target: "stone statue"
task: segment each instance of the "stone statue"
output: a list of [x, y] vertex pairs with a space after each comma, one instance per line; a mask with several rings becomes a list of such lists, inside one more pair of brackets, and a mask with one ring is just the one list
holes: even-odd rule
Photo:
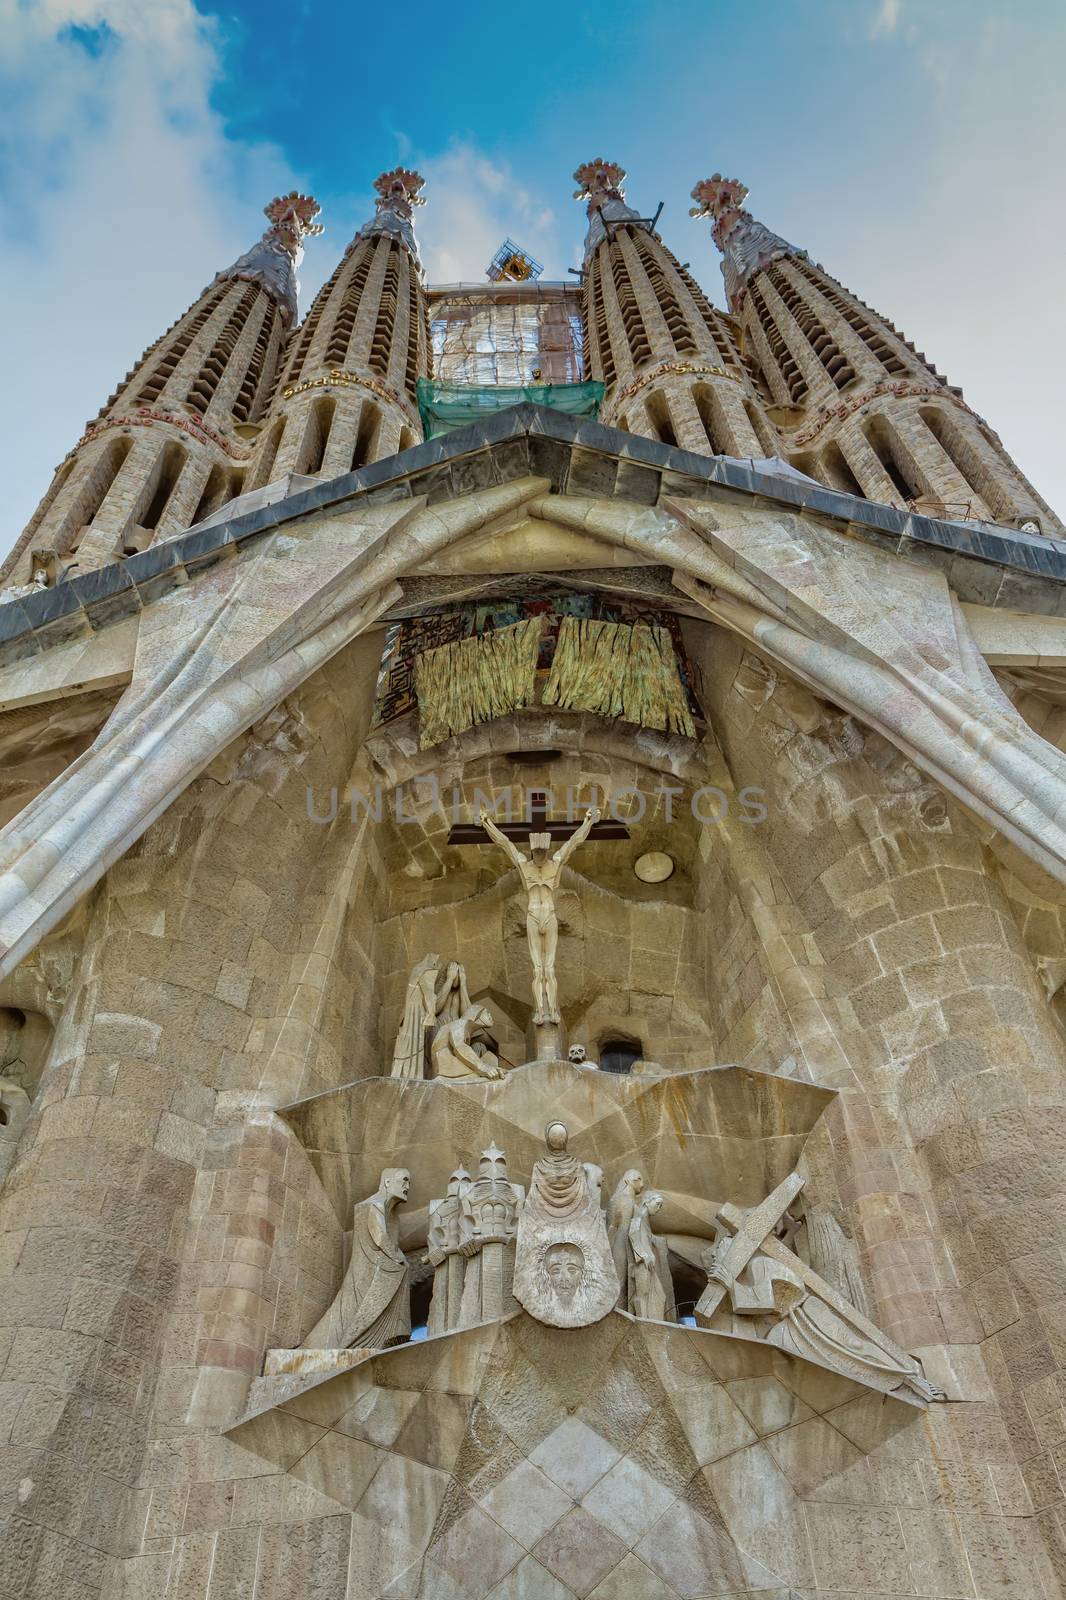
[[496, 825], [483, 806], [479, 820], [491, 839], [501, 847], [518, 870], [527, 895], [527, 935], [533, 971], [534, 1024], [560, 1023], [555, 962], [558, 934], [555, 898], [563, 866], [577, 847], [585, 840], [599, 816], [597, 808], [590, 808], [575, 833], [552, 854], [550, 833], [534, 833], [529, 836], [530, 856], [525, 856]]
[[462, 1199], [461, 1246], [466, 1264], [460, 1323], [464, 1327], [500, 1318], [517, 1309], [513, 1294], [515, 1239], [518, 1215], [524, 1195], [524, 1189], [508, 1180], [505, 1154], [493, 1144], [481, 1154], [478, 1177], [465, 1189]]
[[472, 1005], [460, 1016], [439, 1026], [433, 1040], [430, 1054], [436, 1078], [465, 1079], [481, 1077], [496, 1079], [504, 1075], [497, 1056], [479, 1035], [494, 1024], [492, 1012], [485, 1006]]
[[586, 1046], [576, 1043], [570, 1045], [567, 1053], [568, 1059], [574, 1066], [590, 1070], [597, 1070], [597, 1064], [587, 1058]]
[[644, 1178], [638, 1169], [630, 1169], [625, 1172], [611, 1195], [606, 1212], [606, 1224], [613, 1260], [620, 1284], [619, 1305], [628, 1310], [628, 1230], [634, 1215], [638, 1195], [644, 1190]]
[[563, 1122], [550, 1122], [545, 1133], [546, 1152], [534, 1165], [529, 1192], [520, 1210], [517, 1233], [514, 1296], [535, 1319], [557, 1327], [581, 1327], [601, 1320], [615, 1305], [620, 1290], [599, 1201], [599, 1179], [567, 1150], [568, 1132]]
[[407, 1339], [411, 1332], [408, 1265], [398, 1242], [397, 1206], [407, 1199], [411, 1177], [405, 1169], [387, 1168], [382, 1173], [378, 1192], [354, 1207], [350, 1260], [337, 1296], [304, 1341], [304, 1348], [343, 1349], [358, 1345], [381, 1349]]
[[470, 1009], [471, 1005], [463, 965], [451, 960], [441, 973], [441, 957], [429, 953], [417, 963], [409, 976], [404, 1011], [394, 1050], [391, 1072], [392, 1077], [420, 1079], [425, 1077], [427, 1047], [441, 1023], [454, 1020]]
[[650, 1220], [663, 1206], [663, 1195], [656, 1191], [650, 1191], [637, 1202], [627, 1232], [627, 1286], [628, 1308], [633, 1315], [657, 1321], [676, 1321], [676, 1310], [670, 1274], [666, 1241], [657, 1239], [651, 1229]]
[[428, 1335], [433, 1336], [459, 1328], [465, 1272], [465, 1259], [461, 1252], [462, 1236], [462, 1199], [470, 1185], [470, 1175], [460, 1165], [450, 1176], [446, 1197], [430, 1200], [427, 1248], [427, 1259], [434, 1267], [434, 1281], [427, 1327]]
[[[719, 1238], [703, 1256], [709, 1282], [695, 1309], [697, 1324], [760, 1340], [885, 1393], [908, 1391], [926, 1401], [944, 1399], [944, 1393], [924, 1377], [919, 1360], [900, 1349], [775, 1236], [774, 1229], [803, 1183], [795, 1173], [759, 1206], [746, 1213], [729, 1204], [718, 1208]], [[721, 1306], [726, 1296], [737, 1325], [722, 1317]]]

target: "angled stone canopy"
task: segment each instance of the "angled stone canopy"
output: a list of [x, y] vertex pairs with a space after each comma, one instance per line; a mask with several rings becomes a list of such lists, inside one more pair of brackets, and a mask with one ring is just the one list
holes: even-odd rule
[[713, 1213], [713, 1195], [735, 1195], [740, 1205], [754, 1205], [797, 1165], [808, 1136], [835, 1094], [802, 1081], [734, 1066], [710, 1067], [690, 1072], [620, 1077], [582, 1070], [560, 1061], [519, 1067], [498, 1082], [419, 1081], [401, 1085], [390, 1079], [373, 1077], [308, 1098], [279, 1112], [305, 1148], [339, 1219], [347, 1219], [356, 1200], [376, 1186], [381, 1167], [410, 1159], [413, 1185], [405, 1216], [410, 1229], [424, 1228], [424, 1210], [431, 1197], [445, 1191], [449, 1174], [459, 1160], [474, 1171], [481, 1146], [493, 1140], [508, 1153], [510, 1175], [524, 1182], [542, 1146], [546, 1104], [569, 1125], [575, 1154], [596, 1154], [610, 1189], [628, 1166], [641, 1166], [650, 1186], [670, 1194], [665, 1225], [680, 1233], [706, 1226]]
[[[523, 406], [386, 463], [316, 487], [230, 523], [207, 526], [0, 610], [8, 661], [86, 635], [95, 613], [111, 622], [141, 607], [131, 684], [89, 748], [0, 834], [0, 973], [18, 961], [222, 749], [401, 599], [403, 578], [468, 538], [493, 534], [497, 562], [511, 530], [545, 520], [584, 537], [587, 565], [602, 567], [603, 547], [624, 548], [638, 564], [672, 565], [678, 590], [819, 692], [875, 726], [1060, 883], [1066, 881], [1066, 829], [1058, 813], [1064, 757], [1031, 731], [994, 686], [939, 566], [949, 548], [954, 591], [966, 598], [992, 561], [1002, 568], [993, 600], [1005, 606], [1021, 599], [1019, 569], [1028, 562], [1025, 594], [1047, 614], [1066, 602], [1066, 556], [1051, 542], [933, 522], [723, 460], [695, 457], [638, 438]], [[882, 604], [885, 585], [899, 592], [895, 614]]]

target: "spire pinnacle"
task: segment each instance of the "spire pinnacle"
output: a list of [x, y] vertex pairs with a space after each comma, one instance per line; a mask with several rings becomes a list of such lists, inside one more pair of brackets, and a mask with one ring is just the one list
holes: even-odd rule
[[296, 272], [303, 258], [303, 238], [323, 233], [323, 226], [315, 221], [321, 208], [313, 198], [295, 191], [275, 198], [263, 209], [270, 226], [255, 245], [228, 268], [217, 274], [215, 281], [238, 279], [260, 283], [278, 304], [286, 325], [291, 326], [297, 318], [298, 282]]
[[365, 239], [379, 233], [386, 233], [404, 243], [417, 263], [421, 266], [418, 246], [414, 231], [413, 207], [426, 204], [425, 197], [420, 193], [425, 183], [424, 178], [414, 170], [398, 167], [379, 175], [374, 184], [378, 197], [375, 203], [375, 216], [360, 229], [355, 240]]
[[624, 191], [621, 187], [627, 176], [625, 169], [616, 163], [597, 158], [579, 166], [572, 175], [580, 187], [574, 193], [573, 199], [587, 200], [588, 227], [585, 244], [586, 262], [606, 236], [606, 224], [639, 219], [639, 213], [625, 203]]
[[716, 173], [712, 177], [697, 183], [690, 195], [697, 203], [688, 213], [693, 218], [712, 217], [712, 236], [723, 256], [722, 268], [729, 304], [735, 312], [740, 307], [748, 283], [755, 274], [773, 261], [786, 256], [807, 257], [805, 251], [791, 244], [755, 220], [743, 204], [749, 192], [744, 184]]

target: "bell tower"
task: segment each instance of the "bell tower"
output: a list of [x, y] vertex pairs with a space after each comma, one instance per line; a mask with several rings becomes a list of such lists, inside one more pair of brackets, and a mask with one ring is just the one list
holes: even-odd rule
[[729, 305], [742, 330], [742, 349], [780, 436], [779, 449], [796, 467], [832, 487], [873, 500], [944, 517], [989, 520], [1033, 532], [1060, 533], [1063, 525], [1017, 467], [990, 426], [966, 404], [961, 393], [891, 324], [809, 258], [807, 252], [772, 232], [743, 207], [748, 191], [742, 183], [716, 174], [694, 186], [692, 216], [711, 219], [712, 236], [723, 257], [722, 268]]
[[185, 314], [144, 353], [55, 472], [53, 481], [3, 569], [17, 582], [29, 578], [30, 546], [55, 552], [60, 566], [84, 572], [139, 550], [198, 521], [241, 492], [250, 451], [244, 435], [255, 433], [271, 394], [286, 332], [297, 316], [297, 275], [305, 236], [321, 233], [318, 205], [311, 197], [294, 192], [272, 200], [265, 210], [270, 226], [253, 248], [216, 276]]
[[332, 478], [396, 453], [422, 439], [415, 398], [416, 380], [428, 374], [429, 342], [423, 274], [413, 224], [414, 207], [424, 204], [422, 176], [401, 167], [378, 176], [375, 215], [359, 230], [330, 279], [321, 289], [287, 352], [275, 400], [249, 478], [249, 487], [259, 487], [288, 473]]
[[746, 378], [730, 321], [712, 306], [699, 286], [656, 235], [651, 222], [626, 203], [622, 187], [626, 174], [618, 164], [597, 159], [577, 168], [575, 198], [587, 201], [588, 226], [584, 257], [587, 373], [607, 386], [601, 416], [607, 424], [703, 454], [761, 456], [769, 453], [756, 428], [758, 402]]

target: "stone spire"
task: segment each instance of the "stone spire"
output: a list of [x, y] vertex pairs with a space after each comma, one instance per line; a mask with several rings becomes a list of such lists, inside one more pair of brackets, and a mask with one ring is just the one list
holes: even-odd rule
[[742, 205], [749, 192], [743, 184], [717, 173], [693, 187], [690, 195], [697, 203], [689, 212], [690, 217], [713, 217], [712, 236], [723, 256], [722, 269], [729, 304], [734, 313], [738, 312], [750, 279], [773, 261], [788, 257], [808, 258], [805, 251], [791, 244], [756, 220]]
[[618, 164], [597, 158], [579, 166], [573, 174], [574, 179], [580, 186], [574, 193], [574, 199], [587, 200], [588, 227], [585, 242], [584, 259], [586, 264], [598, 246], [607, 236], [606, 224], [640, 220], [639, 213], [625, 202], [622, 186], [627, 172]]
[[273, 199], [264, 211], [271, 225], [252, 249], [213, 279], [184, 314], [140, 357], [57, 469], [50, 486], [0, 574], [27, 582], [32, 569], [31, 547], [54, 553], [56, 570], [89, 571], [199, 522], [243, 492], [251, 454], [249, 438], [256, 435], [276, 384], [286, 333], [296, 316], [297, 272], [305, 236], [321, 233], [316, 200], [295, 192]]
[[323, 226], [315, 221], [321, 209], [315, 200], [294, 190], [287, 195], [274, 198], [263, 210], [271, 225], [256, 244], [228, 268], [217, 274], [215, 282], [235, 279], [260, 283], [279, 305], [286, 327], [294, 325], [298, 314], [298, 282], [296, 274], [303, 259], [303, 241], [306, 236], [317, 236], [323, 232]]
[[1032, 531], [1060, 533], [1062, 524], [1021, 473], [991, 429], [965, 403], [961, 395], [890, 321], [873, 310], [798, 248], [756, 221], [743, 206], [748, 192], [744, 185], [716, 174], [694, 186], [690, 216], [712, 218], [712, 237], [722, 253], [726, 291], [738, 330], [747, 376], [762, 404], [754, 414], [765, 453], [782, 456], [801, 471], [836, 490], [942, 517], [995, 521]]
[[609, 425], [703, 454], [759, 455], [767, 453], [755, 431], [756, 397], [749, 387], [729, 319], [713, 307], [697, 283], [638, 212], [625, 202], [622, 186], [626, 173], [619, 164], [596, 159], [577, 168], [575, 199], [586, 200], [589, 223], [584, 257], [585, 363], [588, 375], [606, 385], [601, 419]]
[[399, 166], [377, 177], [375, 215], [357, 231], [330, 279], [322, 286], [300, 328], [290, 338], [280, 383], [249, 474], [249, 487], [260, 488], [290, 474], [328, 478], [352, 471], [410, 446], [422, 438], [416, 401], [416, 380], [429, 374], [429, 337], [422, 269], [414, 230], [414, 208], [424, 204], [424, 180], [418, 173]]

